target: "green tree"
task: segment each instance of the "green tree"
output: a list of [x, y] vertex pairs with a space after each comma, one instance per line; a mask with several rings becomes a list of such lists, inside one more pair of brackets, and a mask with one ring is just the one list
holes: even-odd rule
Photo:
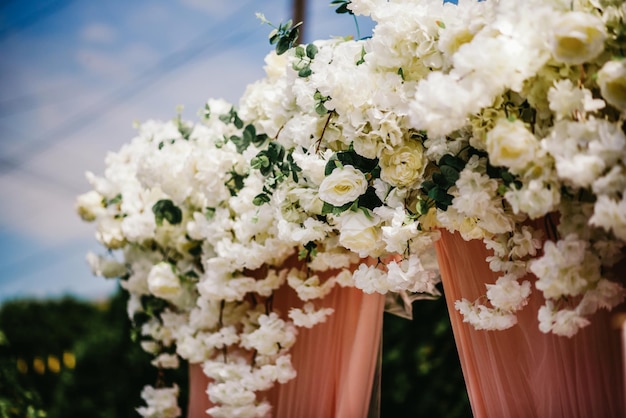
[[408, 418], [424, 417], [471, 418], [472, 416], [444, 298], [432, 301], [418, 301], [413, 304], [413, 321], [388, 314], [384, 317], [383, 334], [382, 384], [381, 399], [381, 417]]

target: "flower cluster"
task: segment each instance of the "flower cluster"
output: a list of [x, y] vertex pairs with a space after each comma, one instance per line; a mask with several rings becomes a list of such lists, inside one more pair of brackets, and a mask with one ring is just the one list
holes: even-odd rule
[[[208, 101], [202, 123], [147, 121], [132, 142], [108, 157], [104, 177], [88, 176], [94, 190], [78, 198], [78, 211], [84, 220], [96, 222], [97, 238], [107, 249], [123, 253], [123, 261], [89, 255], [95, 274], [122, 278], [121, 284], [131, 295], [128, 311], [140, 327], [145, 349], [155, 352], [158, 367], [177, 367], [177, 355], [202, 367], [211, 380], [208, 390], [214, 416], [266, 416], [272, 409], [259, 393], [295, 377], [288, 350], [296, 343], [297, 327], [312, 327], [333, 313], [314, 304], [337, 286], [355, 286], [366, 293], [399, 294], [403, 300], [438, 296], [438, 268], [434, 245], [443, 230], [458, 233], [466, 240], [481, 239], [493, 253], [486, 261], [501, 277], [486, 287], [483, 299], [457, 301], [456, 307], [478, 330], [511, 328], [534, 290], [542, 293], [546, 303], [538, 312], [540, 330], [572, 337], [598, 309], [610, 309], [622, 302], [626, 291], [615, 275], [617, 263], [624, 259], [626, 243], [626, 4], [610, 0], [459, 1], [457, 5], [434, 0], [357, 0], [341, 3], [340, 11], [370, 16], [376, 23], [371, 39], [334, 39], [293, 46], [295, 26], [282, 25], [270, 35], [278, 50], [266, 56], [266, 77], [248, 87], [237, 109], [221, 101]], [[272, 308], [273, 294], [283, 285], [293, 288], [303, 303], [284, 313]]]
[[[327, 244], [327, 253], [319, 248], [320, 258], [314, 263], [295, 257], [298, 242], [287, 238], [276, 221], [277, 209], [271, 206], [258, 207], [253, 204], [254, 197], [262, 191], [264, 180], [260, 172], [251, 169], [250, 163], [267, 141], [267, 136], [257, 133], [253, 125], [243, 123], [231, 105], [221, 101], [212, 100], [207, 103], [203, 123], [193, 124], [178, 119], [166, 123], [150, 121], [139, 126], [138, 136], [120, 150], [107, 156], [107, 167], [103, 177], [87, 174], [93, 190], [79, 197], [77, 207], [84, 220], [96, 222], [97, 240], [110, 251], [111, 256], [87, 255], [94, 273], [107, 277], [121, 277], [121, 286], [131, 294], [127, 312], [138, 327], [143, 349], [156, 355], [153, 364], [160, 368], [178, 368], [179, 356], [191, 363], [201, 363], [205, 374], [213, 380], [207, 392], [215, 407], [210, 411], [213, 416], [264, 416], [271, 406], [255, 393], [267, 390], [276, 382], [283, 383], [295, 377], [288, 352], [296, 340], [298, 327], [311, 327], [326, 320], [333, 310], [315, 308], [315, 300], [325, 295], [337, 284], [349, 286], [344, 270], [359, 259]], [[161, 392], [175, 397], [176, 390], [160, 387], [145, 389], [144, 396], [149, 406], [137, 409], [144, 416], [177, 416], [179, 411], [166, 402], [151, 401]], [[272, 294], [284, 284], [291, 286], [307, 304], [284, 313], [272, 310]], [[325, 233], [318, 231], [312, 235], [321, 236]], [[119, 253], [123, 261], [115, 261]]]
[[[624, 288], [616, 274], [616, 264], [624, 258], [626, 215], [626, 152], [625, 117], [626, 60], [623, 55], [626, 37], [626, 7], [621, 1], [534, 1], [530, 3], [459, 1], [458, 5], [433, 1], [405, 1], [362, 0], [346, 4], [353, 13], [369, 15], [376, 21], [373, 37], [363, 40], [336, 39], [293, 48], [284, 56], [269, 55], [267, 78], [249, 87], [241, 105], [241, 115], [256, 121], [260, 130], [287, 149], [302, 171], [302, 181], [286, 181], [272, 197], [274, 204], [281, 205], [285, 189], [299, 189], [300, 200], [289, 199], [285, 221], [301, 225], [322, 219], [338, 236], [339, 245], [365, 257], [378, 258], [379, 264], [362, 264], [353, 274], [354, 284], [366, 292], [410, 291], [436, 294], [437, 267], [431, 248], [441, 230], [460, 233], [465, 240], [480, 239], [494, 252], [488, 259], [491, 269], [502, 277], [488, 285], [483, 299], [457, 301], [456, 308], [478, 329], [506, 329], [517, 323], [516, 313], [526, 305], [534, 287], [547, 300], [539, 312], [540, 330], [570, 337], [590, 322], [586, 318], [601, 308], [612, 308], [624, 300]], [[304, 74], [297, 71], [304, 58], [310, 71]], [[314, 197], [324, 202], [322, 206], [306, 206]], [[532, 284], [528, 277], [531, 272], [538, 278]], [[278, 180], [270, 174], [265, 182]]]

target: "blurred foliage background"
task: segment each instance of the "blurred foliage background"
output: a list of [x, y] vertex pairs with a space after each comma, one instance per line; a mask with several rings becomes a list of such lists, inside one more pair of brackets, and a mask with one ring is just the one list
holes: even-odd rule
[[[0, 308], [0, 418], [82, 418], [86, 417], [103, 418], [139, 417], [134, 408], [141, 405], [140, 392], [145, 384], [154, 384], [157, 372], [150, 364], [150, 357], [130, 338], [131, 327], [125, 311], [126, 296], [120, 291], [116, 296], [103, 303], [86, 302], [68, 298], [57, 300], [17, 300], [5, 302]], [[472, 417], [444, 300], [435, 301], [420, 301], [413, 304], [413, 321], [385, 314], [383, 334], [381, 417], [436, 417], [457, 418]], [[165, 378], [177, 382], [181, 388], [181, 407], [187, 398], [186, 367]]]

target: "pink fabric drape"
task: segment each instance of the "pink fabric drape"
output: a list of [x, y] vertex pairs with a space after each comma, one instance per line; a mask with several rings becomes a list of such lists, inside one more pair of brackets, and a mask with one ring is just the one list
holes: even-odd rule
[[[463, 298], [475, 300], [486, 292], [485, 283], [494, 283], [498, 274], [491, 272], [485, 258], [490, 254], [481, 241], [466, 242], [458, 235], [442, 231], [442, 238], [437, 244], [437, 249], [445, 295], [473, 413], [475, 418], [504, 418], [509, 417], [534, 418], [621, 418], [626, 417], [626, 410], [624, 398], [623, 365], [620, 343], [620, 333], [611, 323], [612, 314], [603, 310], [591, 318], [593, 323], [571, 338], [540, 333], [536, 316], [543, 299], [539, 291], [534, 290], [529, 303], [518, 316], [519, 324], [505, 331], [475, 331], [471, 325], [462, 322], [463, 318], [454, 308], [454, 301]], [[528, 276], [532, 283], [534, 277]]]
[[[337, 286], [330, 294], [320, 301], [316, 301], [316, 306], [330, 307], [336, 311], [325, 322], [310, 329], [300, 328], [296, 344], [291, 349], [292, 361], [298, 377], [283, 385], [277, 384], [272, 390], [265, 394], [273, 406], [272, 416], [276, 418], [364, 418], [368, 416], [372, 386], [376, 369], [382, 329], [382, 314], [384, 306], [384, 295], [367, 295], [355, 288], [341, 288]], [[208, 383], [199, 366], [192, 366], [190, 372], [190, 387], [189, 418], [203, 418], [207, 416], [205, 412], [211, 405], [205, 392]], [[274, 296], [273, 309], [285, 317], [289, 308], [302, 306], [303, 302], [298, 299], [294, 291], [287, 286], [283, 286]]]

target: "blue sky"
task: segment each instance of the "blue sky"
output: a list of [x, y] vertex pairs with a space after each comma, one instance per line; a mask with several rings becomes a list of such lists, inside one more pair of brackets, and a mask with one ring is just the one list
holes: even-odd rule
[[[85, 261], [86, 251], [102, 252], [94, 237], [94, 226], [81, 221], [74, 212], [74, 197], [90, 189], [83, 173], [88, 170], [99, 174], [103, 171], [106, 152], [117, 150], [134, 136], [132, 122], [150, 119], [168, 120], [175, 115], [177, 106], [184, 105], [183, 118], [193, 119], [208, 97], [221, 98], [236, 103], [248, 84], [262, 77], [263, 58], [271, 49], [266, 37], [271, 28], [257, 21], [254, 13], [263, 12], [274, 23], [290, 19], [290, 1], [285, 0], [99, 0], [89, 1], [61, 0], [4, 0], [0, 7], [0, 301], [21, 297], [50, 297], [70, 294], [85, 298], [101, 298], [113, 292], [116, 283], [92, 276]], [[307, 40], [356, 34], [355, 24], [348, 15], [335, 15], [327, 0], [309, 0], [307, 15]], [[361, 34], [367, 34], [371, 27], [368, 21], [361, 21]]]

